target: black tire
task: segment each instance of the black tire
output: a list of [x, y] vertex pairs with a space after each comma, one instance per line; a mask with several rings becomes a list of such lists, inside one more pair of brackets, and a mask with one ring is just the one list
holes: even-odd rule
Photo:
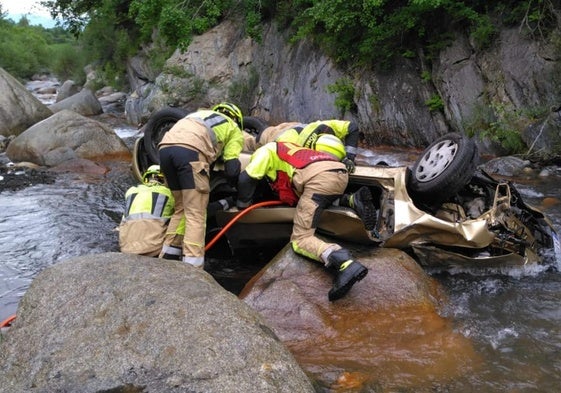
[[190, 112], [185, 109], [179, 108], [167, 107], [155, 112], [148, 121], [144, 129], [144, 144], [146, 152], [152, 162], [159, 163], [158, 144], [162, 139], [164, 134], [179, 120], [185, 117]]
[[432, 206], [438, 205], [458, 193], [472, 178], [479, 161], [477, 146], [473, 140], [464, 135], [457, 133], [450, 133], [438, 139], [428, 146], [412, 167], [412, 172], [408, 184], [409, 191], [415, 201]]
[[249, 133], [256, 137], [266, 128], [269, 126], [266, 121], [260, 118], [256, 117], [247, 116], [243, 118], [243, 122], [244, 130]]

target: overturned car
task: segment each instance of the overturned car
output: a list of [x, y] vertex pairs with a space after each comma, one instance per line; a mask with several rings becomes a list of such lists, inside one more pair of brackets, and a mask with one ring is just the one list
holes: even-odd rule
[[[478, 167], [479, 156], [474, 141], [461, 134], [451, 133], [440, 138], [427, 147], [411, 167], [402, 166], [392, 167], [385, 164], [370, 166], [357, 166], [355, 172], [350, 175], [347, 192], [353, 192], [365, 185], [372, 191], [377, 211], [377, 225], [369, 232], [352, 209], [334, 206], [323, 211], [316, 233], [336, 240], [374, 246], [398, 248], [410, 253], [422, 266], [438, 268], [465, 267], [500, 267], [533, 264], [553, 264], [559, 249], [558, 237], [550, 222], [544, 214], [526, 204], [512, 183], [495, 179]], [[235, 208], [220, 212], [207, 223], [207, 241], [224, 232], [230, 251], [235, 254], [236, 250], [285, 244], [290, 237], [294, 208], [278, 204], [274, 206], [261, 206], [239, 212]], [[158, 162], [157, 145], [162, 136], [178, 120], [187, 114], [183, 109], [166, 108], [153, 114], [143, 129], [143, 135], [135, 143], [133, 154], [133, 171], [139, 181], [144, 170], [150, 165]], [[236, 197], [236, 189], [227, 183], [221, 174], [220, 165], [215, 165], [211, 178], [211, 201], [230, 196]], [[246, 135], [259, 135], [268, 125], [259, 118], [245, 117], [244, 124]], [[265, 182], [255, 202], [274, 201], [276, 197]], [[250, 150], [240, 156], [243, 166], [249, 162]]]

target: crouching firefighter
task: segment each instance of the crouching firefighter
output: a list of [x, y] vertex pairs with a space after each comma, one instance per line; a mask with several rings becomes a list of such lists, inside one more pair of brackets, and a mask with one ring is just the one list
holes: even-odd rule
[[[242, 111], [235, 105], [227, 102], [215, 105], [212, 109], [201, 109], [176, 122], [164, 135], [159, 145], [159, 158], [163, 173], [175, 199], [175, 213], [171, 219], [160, 257], [166, 259], [180, 259], [184, 262], [200, 268], [204, 268], [206, 223], [210, 189], [210, 167], [219, 159], [224, 160], [225, 175], [234, 182], [239, 176], [241, 165], [239, 158], [244, 144]], [[178, 227], [183, 219], [186, 224], [181, 248], [177, 243]]]
[[[252, 155], [249, 163], [239, 177], [237, 207], [243, 209], [251, 205], [253, 196], [259, 180], [266, 178], [281, 201], [291, 206], [296, 206], [291, 237], [291, 244], [294, 251], [299, 254], [322, 263], [335, 273], [333, 285], [328, 294], [328, 300], [333, 301], [343, 297], [353, 285], [367, 275], [368, 269], [353, 258], [350, 252], [335, 243], [326, 243], [315, 236], [316, 227], [323, 210], [341, 198], [348, 183], [348, 173], [344, 164], [340, 160], [345, 155], [344, 146], [340, 143], [340, 149], [329, 146], [328, 150], [322, 151], [321, 146], [316, 146], [315, 150], [301, 147], [289, 142], [270, 142], [259, 148]], [[369, 204], [370, 208], [363, 208], [362, 211], [374, 215], [374, 210], [371, 194], [369, 199], [357, 194], [353, 199], [355, 204]]]
[[118, 229], [119, 233], [119, 243], [121, 252], [156, 257], [161, 251], [168, 223], [174, 212], [174, 200], [171, 190], [165, 186], [164, 178], [158, 165], [151, 165], [142, 176], [142, 184], [129, 188], [125, 194], [125, 211]]

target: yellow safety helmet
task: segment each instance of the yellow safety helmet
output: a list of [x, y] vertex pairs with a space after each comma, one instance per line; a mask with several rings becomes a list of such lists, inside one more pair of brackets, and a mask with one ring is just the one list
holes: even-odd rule
[[241, 111], [238, 106], [231, 103], [226, 102], [222, 102], [222, 103], [215, 105], [212, 110], [223, 114], [227, 116], [237, 123], [241, 130], [243, 130], [243, 116]]
[[315, 150], [331, 154], [340, 160], [342, 160], [346, 155], [345, 147], [342, 141], [337, 137], [333, 135], [329, 134], [321, 134], [312, 144], [311, 148]]
[[164, 176], [161, 171], [159, 165], [151, 165], [144, 173], [142, 177], [142, 180], [144, 184], [148, 184], [152, 181], [156, 181], [159, 183], [164, 184], [165, 180]]

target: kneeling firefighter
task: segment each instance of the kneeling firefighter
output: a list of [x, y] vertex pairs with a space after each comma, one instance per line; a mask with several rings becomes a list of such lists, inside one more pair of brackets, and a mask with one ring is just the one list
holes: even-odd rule
[[[302, 147], [289, 142], [270, 142], [259, 148], [253, 153], [247, 166], [239, 177], [237, 207], [242, 210], [250, 206], [258, 183], [262, 178], [267, 178], [273, 190], [276, 191], [280, 200], [291, 206], [296, 206], [291, 239], [292, 248], [298, 254], [323, 263], [329, 269], [336, 272], [332, 287], [328, 294], [328, 300], [333, 301], [344, 296], [354, 284], [364, 278], [368, 274], [368, 269], [352, 257], [350, 251], [335, 243], [327, 243], [316, 237], [315, 232], [322, 211], [336, 201], [341, 200], [348, 183], [348, 174], [345, 164], [340, 161], [346, 154], [343, 144], [336, 138], [328, 138], [315, 144], [315, 150]], [[363, 189], [344, 200], [353, 200], [355, 205], [360, 205], [360, 213], [369, 215], [368, 220], [373, 220], [375, 209], [372, 202], [372, 197], [366, 187], [367, 195]]]
[[159, 165], [151, 165], [142, 176], [142, 184], [129, 188], [125, 195], [125, 211], [118, 229], [119, 233], [119, 243], [121, 252], [157, 257], [161, 251], [168, 224], [174, 212], [174, 199], [170, 189], [165, 184]]

